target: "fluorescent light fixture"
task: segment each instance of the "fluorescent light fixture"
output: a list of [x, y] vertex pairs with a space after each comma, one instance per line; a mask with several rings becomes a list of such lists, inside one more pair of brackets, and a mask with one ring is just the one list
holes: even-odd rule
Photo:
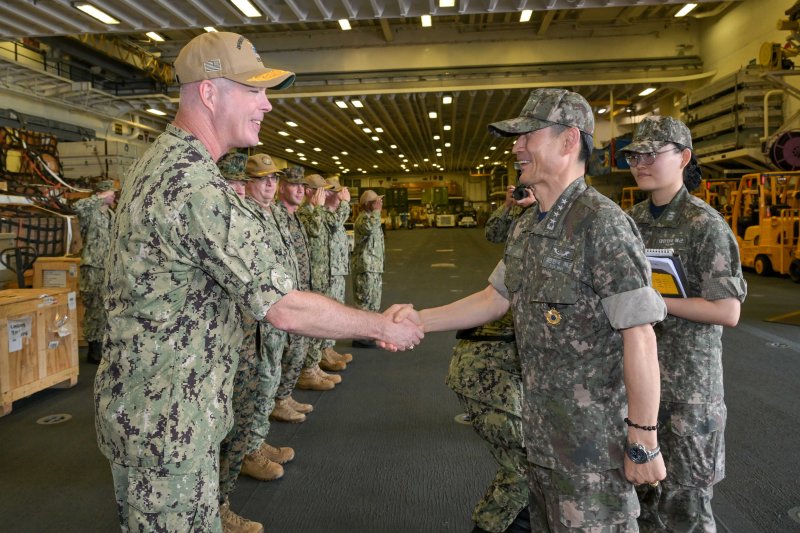
[[491, 145], [490, 150], [496, 150], [497, 147], [496, 146], [492, 146]]
[[342, 100], [336, 100], [335, 103], [339, 108], [343, 109], [347, 109], [347, 105], [346, 101]]
[[433, 140], [440, 140], [441, 137], [438, 135], [434, 135], [433, 138]]
[[605, 114], [609, 110], [605, 107], [601, 108], [596, 112], [600, 115]]
[[350, 154], [346, 151], [341, 151], [341, 155], [348, 155]]
[[282, 136], [289, 136], [289, 133], [284, 131], [278, 131], [277, 133]]
[[289, 153], [293, 153], [295, 151], [291, 148], [286, 148], [285, 151]]
[[453, 99], [452, 100], [452, 96], [448, 95], [446, 95], [442, 97], [442, 104], [447, 105], [451, 104]]
[[358, 118], [356, 118], [355, 120], [354, 118], [354, 123], [358, 125], [363, 125], [364, 123], [362, 119]]
[[439, 7], [443, 8], [448, 7], [455, 7], [455, 0], [439, 0]]
[[380, 127], [376, 127], [375, 130], [375, 132], [379, 133], [383, 133], [385, 131]]
[[451, 130], [451, 126], [449, 125], [444, 125], [443, 127], [444, 131], [449, 131]]
[[384, 153], [383, 150], [379, 149], [375, 151], [377, 152], [375, 153], [382, 154]]
[[429, 160], [428, 158], [424, 158], [423, 160], [424, 162], [428, 162]]
[[335, 160], [339, 160], [339, 157], [335, 155], [331, 157], [333, 158], [331, 159]]
[[522, 23], [529, 22], [532, 16], [532, 12], [534, 12], [530, 9], [526, 9], [521, 12], [520, 17], [520, 22]]
[[390, 146], [391, 149], [396, 149], [397, 147], [397, 145], [393, 144], [391, 145]]
[[205, 31], [210, 33], [214, 32], [218, 32], [219, 31], [215, 28], [211, 26], [207, 26], [203, 28]]
[[437, 157], [441, 157], [444, 155], [440, 152], [437, 152]]
[[403, 159], [406, 157], [402, 154], [400, 154], [397, 156], [401, 159]]
[[300, 152], [297, 153], [298, 157], [305, 157], [305, 154]]
[[105, 24], [119, 24], [120, 22], [103, 11], [90, 4], [84, 3], [77, 3], [73, 6], [80, 10], [88, 15]]
[[441, 152], [442, 150], [442, 148], [438, 147], [436, 147], [435, 150], [437, 152]]
[[264, 143], [260, 141], [256, 144], [259, 146], [262, 146], [263, 144]]
[[300, 138], [296, 139], [296, 142], [299, 144], [305, 144], [305, 141], [302, 139], [298, 139]]
[[155, 108], [148, 108], [146, 111], [151, 114], [159, 116], [165, 116], [166, 114], [165, 112]]
[[348, 19], [339, 19], [338, 22], [342, 30], [345, 31], [351, 30], [351, 26]]
[[351, 100], [351, 105], [356, 108], [363, 108], [363, 104], [360, 100], [354, 99], [355, 100]]
[[451, 143], [448, 142], [443, 145], [448, 148], [451, 147]]
[[370, 138], [374, 141], [377, 142], [379, 141], [379, 137], [375, 136], [373, 136]]
[[291, 127], [298, 127], [298, 125], [292, 121], [286, 121], [285, 124]]
[[147, 32], [145, 35], [151, 39], [157, 42], [163, 42], [165, 39], [157, 33], [152, 31], [151, 32]]
[[651, 87], [645, 89], [639, 93], [639, 96], [646, 96], [651, 94], [656, 91], [656, 88]]
[[233, 5], [243, 14], [247, 17], [252, 18], [257, 18], [261, 16], [260, 11], [248, 0], [230, 0]]
[[422, 27], [431, 27], [432, 25], [432, 19], [430, 15], [422, 15], [421, 18], [421, 23]]
[[427, 115], [432, 119], [436, 119], [438, 115], [437, 116], [437, 112], [433, 111], [432, 111]]
[[314, 165], [318, 165], [318, 162], [316, 161], [312, 161], [310, 162]]
[[361, 130], [368, 134], [372, 133], [372, 130], [370, 128], [366, 127], [365, 127]]
[[373, 165], [373, 168], [378, 168], [380, 167], [376, 164], [377, 165]]
[[683, 17], [685, 16], [695, 8], [697, 7], [697, 3], [688, 3], [675, 14], [676, 19], [678, 17]]
[[313, 150], [317, 152], [321, 152], [322, 151], [321, 148], [315, 147]]
[[489, 158], [489, 156], [484, 156], [484, 160], [488, 160]]
[[307, 161], [307, 158], [305, 157], [300, 157], [300, 160], [305, 161]]

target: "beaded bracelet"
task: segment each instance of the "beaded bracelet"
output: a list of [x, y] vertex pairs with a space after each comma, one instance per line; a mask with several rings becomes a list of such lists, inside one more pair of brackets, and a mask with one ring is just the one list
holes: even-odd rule
[[625, 416], [624, 421], [629, 427], [633, 427], [639, 429], [649, 431], [656, 431], [662, 427], [660, 421], [657, 421], [656, 425], [650, 426], [645, 426], [639, 425], [633, 422], [627, 417]]

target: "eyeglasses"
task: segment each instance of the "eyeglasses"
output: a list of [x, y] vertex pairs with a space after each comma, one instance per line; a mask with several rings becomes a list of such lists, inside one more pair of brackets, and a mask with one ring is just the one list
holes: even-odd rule
[[633, 167], [641, 165], [645, 166], [649, 166], [653, 165], [658, 155], [679, 150], [674, 147], [669, 149], [658, 152], [638, 153], [625, 153], [624, 158], [627, 163], [630, 167]]

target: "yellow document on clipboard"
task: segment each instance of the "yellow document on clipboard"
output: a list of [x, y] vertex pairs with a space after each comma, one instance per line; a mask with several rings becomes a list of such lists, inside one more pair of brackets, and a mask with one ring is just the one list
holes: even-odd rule
[[687, 297], [686, 289], [687, 283], [686, 275], [680, 257], [674, 253], [674, 249], [646, 249], [645, 252], [651, 267], [652, 273], [652, 286], [664, 297], [670, 297], [683, 298]]

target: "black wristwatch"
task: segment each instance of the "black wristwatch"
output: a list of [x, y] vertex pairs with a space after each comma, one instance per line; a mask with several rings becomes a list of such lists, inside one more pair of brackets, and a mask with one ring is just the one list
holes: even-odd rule
[[638, 464], [643, 464], [649, 462], [659, 455], [660, 451], [660, 447], [658, 446], [652, 450], [647, 450], [643, 444], [637, 443], [632, 443], [627, 447], [626, 453], [633, 463]]

